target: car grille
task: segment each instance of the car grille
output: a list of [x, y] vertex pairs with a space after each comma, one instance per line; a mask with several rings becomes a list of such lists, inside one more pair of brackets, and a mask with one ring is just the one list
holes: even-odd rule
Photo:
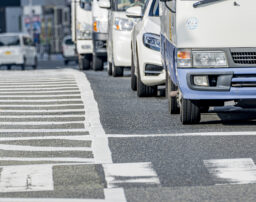
[[239, 64], [256, 64], [256, 52], [231, 52], [231, 53], [234, 63]]

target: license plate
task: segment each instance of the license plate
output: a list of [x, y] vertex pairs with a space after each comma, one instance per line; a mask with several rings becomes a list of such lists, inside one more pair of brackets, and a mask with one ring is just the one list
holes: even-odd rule
[[5, 54], [6, 55], [11, 55], [11, 52], [10, 51], [6, 51]]

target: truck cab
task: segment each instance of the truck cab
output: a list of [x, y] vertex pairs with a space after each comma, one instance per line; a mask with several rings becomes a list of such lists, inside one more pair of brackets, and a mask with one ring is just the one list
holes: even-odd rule
[[92, 0], [72, 0], [72, 5], [71, 3], [72, 11], [72, 39], [76, 45], [76, 50], [78, 54], [79, 68], [81, 70], [86, 70], [90, 69], [90, 66], [92, 58], [93, 51], [92, 30]]
[[226, 101], [233, 101], [237, 102], [245, 100], [256, 100], [256, 29], [253, 25], [256, 18], [256, 1], [250, 0], [180, 0], [161, 0], [160, 10], [161, 22], [161, 55], [162, 61], [167, 73], [167, 77], [166, 81], [169, 110], [171, 114], [180, 113], [181, 122], [184, 124], [192, 124], [200, 122], [200, 113], [212, 106], [223, 106]]

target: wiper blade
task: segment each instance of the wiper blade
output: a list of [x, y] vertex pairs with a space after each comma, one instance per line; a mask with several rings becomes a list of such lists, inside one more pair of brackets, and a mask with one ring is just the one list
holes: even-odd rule
[[193, 7], [196, 8], [202, 5], [203, 5], [216, 2], [218, 1], [222, 1], [220, 0], [202, 0], [200, 1], [199, 1], [193, 4]]

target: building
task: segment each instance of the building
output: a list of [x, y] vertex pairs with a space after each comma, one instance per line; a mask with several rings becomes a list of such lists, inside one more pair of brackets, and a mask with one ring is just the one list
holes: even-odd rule
[[71, 22], [70, 17], [70, 7], [68, 1], [64, 0], [21, 0], [21, 4], [23, 8], [22, 25], [22, 31], [30, 33], [33, 37], [35, 43], [45, 47], [52, 53], [60, 53], [62, 49], [61, 44], [63, 39], [66, 35], [70, 35], [70, 26]]
[[22, 22], [21, 18], [22, 14], [21, 1], [19, 0], [11, 0], [5, 1], [7, 0], [4, 0], [0, 1], [0, 33], [9, 32], [20, 32], [22, 29]]

